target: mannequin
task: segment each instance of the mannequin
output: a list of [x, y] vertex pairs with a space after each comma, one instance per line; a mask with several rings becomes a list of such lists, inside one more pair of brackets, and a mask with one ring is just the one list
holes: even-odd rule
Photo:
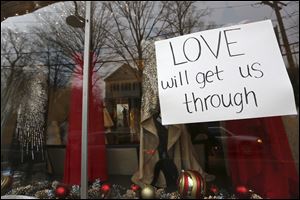
[[[94, 58], [90, 70], [89, 88], [88, 119], [89, 117], [88, 132], [88, 180], [93, 181], [99, 178], [102, 180], [107, 180], [108, 178], [105, 144], [105, 138], [103, 114], [103, 103], [101, 95], [101, 89], [98, 84], [92, 84], [101, 79], [93, 69], [95, 62]], [[81, 149], [82, 119], [82, 101], [83, 89], [82, 85], [83, 77], [83, 63], [82, 56], [78, 54], [73, 57], [77, 65], [72, 78], [72, 84], [70, 100], [71, 101], [69, 114], [68, 137], [66, 148], [66, 155], [64, 169], [64, 178], [63, 182], [66, 184], [80, 184], [81, 176]]]
[[159, 116], [160, 112], [158, 95], [157, 76], [155, 58], [154, 42], [148, 47], [149, 53], [148, 58], [145, 63], [145, 67], [143, 72], [142, 93], [141, 118], [140, 149], [139, 170], [133, 175], [132, 180], [133, 182], [143, 188], [144, 187], [151, 184], [157, 187], [163, 187], [172, 190], [173, 186], [176, 184], [178, 175], [181, 170], [194, 170], [199, 172], [208, 182], [215, 178], [204, 171], [197, 160], [196, 152], [194, 151], [190, 136], [185, 125], [181, 124], [170, 125], [167, 129], [159, 123], [160, 118]]
[[49, 145], [60, 145], [61, 143], [60, 132], [59, 128], [58, 123], [57, 121], [52, 121], [49, 127], [48, 126], [47, 135], [47, 140], [46, 144]]

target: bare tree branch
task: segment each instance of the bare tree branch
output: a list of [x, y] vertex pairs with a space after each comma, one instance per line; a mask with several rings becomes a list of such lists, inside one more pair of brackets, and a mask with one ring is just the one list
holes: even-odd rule
[[31, 58], [30, 54], [23, 53], [27, 51], [31, 48], [30, 42], [26, 36], [10, 29], [1, 29], [1, 65], [7, 65], [7, 68], [1, 70], [1, 129], [3, 128], [8, 116], [17, 109], [20, 103], [21, 97], [26, 93], [24, 87], [31, 76], [32, 74], [25, 68], [32, 67], [34, 62]]
[[191, 33], [195, 31], [199, 31], [204, 29], [203, 23], [204, 22], [200, 19], [209, 14], [209, 10], [205, 9], [197, 10], [195, 4], [200, 2], [194, 1], [164, 1], [162, 2], [165, 7], [164, 17], [163, 19], [167, 24], [166, 28], [164, 30], [163, 34], [168, 34], [174, 36], [183, 35]]
[[[138, 79], [141, 80], [143, 65], [142, 63], [146, 58], [144, 42], [149, 39], [151, 35], [155, 35], [163, 29], [163, 23], [159, 24], [163, 12], [164, 6], [158, 2], [148, 1], [115, 1], [113, 2], [109, 2], [105, 4], [110, 12], [114, 22], [114, 28], [109, 30], [107, 29], [109, 40], [113, 43], [109, 46], [113, 49], [116, 54], [126, 60], [129, 65], [138, 69], [139, 75]], [[156, 32], [154, 28], [158, 28]]]
[[[37, 17], [39, 21], [43, 22], [43, 26], [34, 28], [36, 34], [41, 40], [49, 42], [56, 46], [52, 48], [63, 50], [62, 51], [63, 55], [67, 58], [72, 62], [74, 62], [74, 55], [77, 53], [83, 55], [84, 39], [84, 28], [75, 28], [68, 25], [65, 21], [65, 16], [61, 16], [61, 13], [65, 12], [69, 15], [74, 15], [74, 10], [72, 6], [72, 2], [67, 2], [63, 4], [65, 5], [57, 9], [57, 14], [51, 17], [42, 15], [44, 16]], [[103, 6], [102, 2], [94, 2], [92, 10], [92, 39], [91, 48], [97, 60], [104, 59], [102, 55], [102, 47], [104, 47], [107, 37], [104, 28], [110, 29], [110, 20], [108, 14], [107, 8]], [[82, 16], [84, 16], [84, 10], [81, 8], [84, 8], [83, 2], [77, 2], [78, 6], [78, 13]], [[57, 33], [55, 34], [49, 34], [49, 32]]]

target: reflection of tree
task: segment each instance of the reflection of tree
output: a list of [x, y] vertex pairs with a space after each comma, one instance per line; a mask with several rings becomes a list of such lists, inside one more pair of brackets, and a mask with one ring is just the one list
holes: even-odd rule
[[109, 10], [114, 26], [112, 29], [107, 30], [107, 35], [110, 42], [108, 45], [115, 53], [126, 61], [130, 66], [133, 62], [138, 67], [139, 75], [142, 76], [143, 62], [147, 57], [147, 51], [150, 44], [145, 42], [157, 36], [164, 35], [170, 37], [190, 33], [195, 30], [195, 28], [203, 27], [202, 17], [207, 15], [208, 13], [207, 9], [201, 10], [195, 10], [195, 1], [164, 1], [160, 2], [142, 1], [115, 1], [104, 4]]
[[[203, 24], [200, 18], [208, 14], [207, 10], [195, 10], [195, 1], [181, 2], [170, 1], [164, 2], [138, 1], [116, 1], [112, 2], [93, 2], [92, 11], [92, 50], [94, 54], [98, 70], [104, 63], [111, 62], [117, 62], [119, 57], [132, 66], [137, 66], [139, 73], [135, 73], [141, 81], [143, 67], [143, 63], [147, 57], [147, 51], [150, 45], [147, 41], [162, 34], [172, 36], [186, 34]], [[38, 17], [38, 21], [42, 22], [42, 26], [33, 28], [40, 41], [46, 42], [51, 45], [50, 50], [60, 51], [63, 58], [68, 58], [69, 62], [73, 63], [74, 53], [83, 52], [84, 42], [84, 28], [75, 28], [66, 24], [64, 14], [69, 15], [74, 14], [74, 8], [72, 2], [65, 2], [60, 8], [56, 8], [54, 14], [50, 15], [42, 15]], [[84, 2], [77, 2], [78, 12], [79, 16], [84, 16]]]
[[[144, 60], [147, 59], [147, 51], [150, 44], [148, 41], [157, 36], [162, 35], [171, 36], [189, 33], [201, 25], [201, 17], [207, 14], [207, 10], [197, 11], [194, 6], [195, 2], [191, 1], [187, 2], [169, 2], [125, 1], [123, 2], [93, 2], [92, 15], [92, 49], [96, 64], [95, 71], [101, 68], [106, 62], [114, 62], [121, 58], [130, 64], [138, 67], [138, 77], [141, 81]], [[1, 54], [2, 52], [1, 66], [1, 82], [6, 84], [1, 84], [1, 116], [2, 116], [11, 109], [7, 102], [13, 102], [8, 99], [19, 99], [12, 96], [15, 95], [20, 95], [20, 89], [30, 74], [23, 76], [25, 67], [37, 62], [48, 70], [48, 87], [53, 89], [53, 94], [59, 86], [64, 86], [68, 82], [70, 74], [74, 72], [74, 54], [78, 53], [82, 54], [84, 45], [84, 28], [74, 28], [66, 24], [65, 17], [74, 13], [74, 8], [72, 2], [60, 2], [51, 14], [45, 13], [40, 10], [37, 18], [40, 23], [31, 28], [34, 34], [20, 34], [10, 30], [2, 30]], [[79, 15], [84, 17], [85, 13], [84, 7], [84, 2], [77, 1]], [[2, 125], [5, 118], [1, 117], [1, 124]], [[33, 38], [30, 42], [28, 38]]]
[[54, 44], [51, 44], [47, 41], [42, 41], [38, 39], [35, 42], [35, 46], [40, 48], [39, 52], [43, 52], [36, 56], [35, 55], [35, 59], [42, 63], [47, 67], [49, 74], [48, 73], [49, 88], [52, 88], [54, 92], [60, 87], [62, 87], [66, 85], [72, 72], [73, 72], [73, 64], [63, 64], [68, 62], [68, 58], [65, 57], [62, 53], [57, 51], [53, 51]]
[[16, 111], [20, 103], [22, 96], [27, 93], [25, 87], [28, 82], [33, 74], [32, 66], [34, 62], [31, 58], [31, 54], [25, 53], [31, 50], [30, 43], [26, 35], [18, 33], [19, 32], [9, 29], [2, 29], [1, 32], [1, 131], [7, 120], [9, 115], [14, 111]]
[[138, 68], [139, 72], [139, 80], [141, 80], [142, 73], [143, 67], [143, 62], [146, 58], [145, 57], [145, 53], [148, 47], [145, 43], [145, 41], [151, 39], [151, 37], [159, 35], [162, 30], [164, 26], [164, 22], [162, 20], [162, 14], [165, 7], [158, 2], [152, 1], [113, 1], [105, 4], [109, 11], [113, 24], [113, 28], [107, 29], [107, 35], [109, 39], [110, 43], [108, 45], [113, 51], [117, 55], [124, 59], [131, 67], [133, 62]]
[[[61, 52], [57, 51], [54, 50], [57, 49], [55, 45], [48, 41], [42, 40], [40, 39], [42, 38], [36, 38], [34, 42], [34, 45], [36, 49], [36, 51], [41, 52], [38, 54], [34, 54], [34, 59], [38, 61], [44, 65], [48, 72], [47, 83], [48, 97], [49, 97], [48, 101], [49, 105], [50, 103], [55, 101], [57, 96], [56, 93], [59, 88], [64, 87], [66, 86], [69, 80], [69, 79], [73, 72], [74, 66], [73, 64], [63, 64], [68, 62], [68, 58], [65, 57]], [[51, 105], [48, 106], [51, 107]]]
[[[50, 16], [46, 15], [42, 15], [38, 17], [38, 21], [42, 22], [42, 26], [33, 27], [34, 31], [41, 42], [45, 44], [50, 45], [49, 48], [53, 51], [59, 51], [62, 56], [68, 61], [74, 64], [74, 54], [79, 53], [83, 58], [84, 40], [84, 28], [75, 28], [68, 25], [65, 20], [65, 16], [63, 16], [63, 12], [67, 15], [74, 15], [74, 9], [71, 2], [67, 2], [55, 10], [55, 14]], [[105, 53], [105, 48], [103, 48], [107, 39], [106, 35], [105, 28], [109, 29], [110, 27], [108, 13], [107, 9], [103, 6], [101, 2], [94, 2], [92, 10], [92, 20], [91, 24], [92, 30], [92, 40], [91, 47], [93, 54], [96, 63], [102, 63], [97, 65], [99, 69], [103, 64], [104, 57], [108, 57], [109, 54]], [[85, 16], [84, 6], [84, 2], [77, 2], [78, 6], [78, 12], [80, 16]], [[70, 66], [64, 65], [66, 68], [70, 68]]]
[[199, 31], [204, 28], [204, 23], [201, 19], [209, 14], [208, 9], [206, 9], [196, 10], [195, 4], [198, 2], [194, 1], [163, 1], [165, 8], [164, 16], [163, 20], [166, 22], [166, 26], [163, 32], [169, 35], [170, 38], [170, 36], [174, 36], [183, 35], [191, 33], [195, 31]]
[[[69, 15], [74, 15], [73, 2], [61, 2], [59, 6], [56, 7], [50, 16], [41, 12], [41, 14], [37, 15], [37, 20], [41, 23], [40, 27], [36, 25], [31, 28], [37, 37], [35, 43], [40, 49], [39, 51], [45, 52], [37, 59], [44, 63], [48, 68], [49, 74], [48, 73], [49, 98], [48, 102], [49, 106], [49, 116], [51, 116], [53, 106], [60, 92], [57, 89], [66, 85], [69, 82], [71, 74], [73, 76], [76, 72], [75, 65], [80, 63], [83, 59], [84, 41], [84, 28], [75, 28], [67, 24], [65, 18]], [[91, 47], [93, 54], [93, 62], [97, 63], [94, 68], [94, 72], [98, 70], [103, 66], [104, 57], [108, 57], [105, 51], [104, 44], [105, 46], [106, 37], [103, 28], [109, 26], [109, 20], [107, 16], [107, 9], [103, 7], [101, 3], [94, 1], [92, 11], [92, 40]], [[85, 17], [84, 2], [76, 2], [78, 8], [77, 12], [81, 16]], [[92, 85], [99, 84], [99, 79], [93, 79]]]

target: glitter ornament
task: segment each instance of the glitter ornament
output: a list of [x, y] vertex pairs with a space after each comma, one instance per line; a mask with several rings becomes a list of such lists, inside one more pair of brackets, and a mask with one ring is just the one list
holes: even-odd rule
[[136, 193], [132, 190], [128, 190], [127, 189], [126, 194], [125, 194], [121, 197], [124, 199], [135, 199], [136, 197]]
[[92, 188], [95, 189], [97, 189], [101, 187], [101, 180], [100, 179], [96, 179], [94, 183], [92, 184]]
[[53, 190], [45, 189], [46, 190], [37, 191], [34, 196], [39, 199], [53, 199], [55, 196]]
[[124, 193], [127, 193], [127, 189], [126, 188], [122, 186], [117, 184], [113, 184], [111, 188], [111, 189], [110, 193], [108, 197], [110, 198], [117, 199], [122, 199], [125, 197], [123, 196], [127, 194]]
[[100, 199], [101, 197], [101, 195], [99, 190], [100, 189], [92, 188], [88, 190], [88, 195], [89, 199]]
[[45, 118], [47, 100], [46, 83], [46, 75], [42, 72], [37, 74], [30, 80], [29, 84], [25, 86], [26, 88], [26, 93], [23, 95], [21, 103], [19, 106], [17, 116], [16, 134], [15, 136], [20, 145], [21, 157], [21, 161], [22, 163], [29, 159], [34, 160], [44, 160], [44, 152], [45, 138], [44, 134]]
[[55, 190], [59, 184], [59, 182], [55, 180], [55, 181], [52, 182], [51, 187]]
[[23, 195], [30, 196], [36, 194], [32, 191], [34, 191], [34, 189], [32, 185], [26, 185], [28, 186], [24, 186], [13, 189], [10, 194], [13, 195]]
[[80, 199], [80, 186], [78, 185], [72, 185], [71, 190], [69, 195], [70, 197], [70, 199]]

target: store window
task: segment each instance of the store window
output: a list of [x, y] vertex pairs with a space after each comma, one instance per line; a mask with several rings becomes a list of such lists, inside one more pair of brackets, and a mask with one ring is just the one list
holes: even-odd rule
[[[166, 199], [177, 198], [299, 198], [299, 128], [298, 115], [178, 124], [163, 126], [162, 122], [158, 90], [155, 47], [154, 42], [205, 30], [217, 28], [234, 24], [260, 21], [266, 18], [271, 18], [293, 88], [298, 112], [299, 98], [299, 56], [297, 52], [299, 48], [299, 33], [291, 32], [300, 26], [295, 17], [299, 11], [299, 2], [277, 3], [266, 3], [254, 2], [249, 4], [241, 2], [232, 3], [218, 2], [148, 2], [144, 1], [98, 2], [91, 2], [91, 19], [90, 50], [85, 41], [87, 31], [85, 18], [87, 13], [87, 1], [29, 1], [25, 2], [3, 1], [1, 5], [1, 198], [66, 198], [71, 199], [86, 198], [161, 198]], [[82, 127], [87, 123], [87, 143], [86, 158], [82, 153]], [[87, 77], [88, 101], [84, 103], [84, 83]], [[88, 75], [84, 76], [83, 72], [87, 65], [85, 61], [88, 56], [90, 60]], [[87, 168], [82, 167], [81, 161], [87, 158]], [[87, 185], [82, 185], [82, 177], [88, 181]], [[285, 36], [282, 30], [282, 22], [286, 30]], [[171, 104], [175, 102], [171, 98], [167, 101]], [[281, 23], [279, 18], [280, 12], [283, 20]], [[182, 83], [182, 76], [176, 84]], [[285, 45], [289, 41], [289, 50]], [[248, 11], [256, 14], [247, 15]]]

